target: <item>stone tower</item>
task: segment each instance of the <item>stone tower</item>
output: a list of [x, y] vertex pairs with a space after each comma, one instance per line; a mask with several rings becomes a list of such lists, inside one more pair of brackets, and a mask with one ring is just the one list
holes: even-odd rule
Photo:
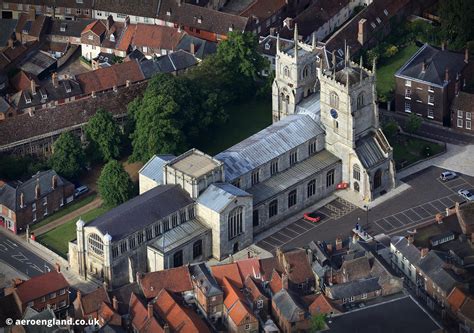
[[296, 107], [299, 102], [310, 94], [315, 92], [317, 80], [317, 55], [316, 48], [317, 48], [315, 36], [313, 34], [313, 40], [311, 45], [299, 41], [297, 25], [294, 26], [294, 45], [286, 49], [281, 49], [279, 35], [277, 38], [277, 46], [275, 76], [272, 88], [272, 106], [273, 122], [279, 121], [286, 116], [295, 113]]
[[341, 63], [337, 65], [333, 54], [333, 63], [329, 70], [323, 71], [320, 76], [321, 90], [320, 94], [321, 112], [321, 122], [326, 132], [326, 149], [341, 159], [343, 163], [342, 179], [349, 184], [351, 189], [360, 195], [360, 199], [371, 201], [377, 196], [390, 190], [395, 184], [395, 175], [392, 149], [379, 126], [379, 117], [376, 96], [376, 81], [375, 68], [371, 71], [358, 64], [350, 61], [349, 48], [345, 51], [346, 59]]

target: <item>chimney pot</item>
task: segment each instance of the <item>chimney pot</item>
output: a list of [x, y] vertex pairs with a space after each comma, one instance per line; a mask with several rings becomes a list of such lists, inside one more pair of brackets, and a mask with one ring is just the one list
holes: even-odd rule
[[282, 281], [282, 288], [288, 290], [289, 286], [288, 285], [288, 274], [286, 273], [282, 273], [281, 279]]
[[118, 301], [115, 295], [112, 300], [113, 304], [113, 309], [116, 311], [118, 311]]
[[153, 317], [153, 305], [150, 301], [147, 306], [147, 310], [148, 318], [149, 319]]
[[36, 95], [36, 83], [34, 79], [31, 79], [30, 83], [32, 95]]
[[363, 46], [367, 41], [367, 20], [365, 19], [360, 19], [358, 25], [358, 42]]
[[190, 48], [190, 53], [194, 55], [195, 55], [195, 44], [192, 42], [191, 41]]
[[56, 88], [58, 87], [58, 75], [55, 71], [52, 75], [52, 83], [55, 89]]

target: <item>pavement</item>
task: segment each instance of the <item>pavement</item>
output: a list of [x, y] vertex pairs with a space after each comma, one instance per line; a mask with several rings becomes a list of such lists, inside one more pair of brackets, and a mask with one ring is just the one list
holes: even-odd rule
[[94, 200], [87, 204], [72, 212], [45, 225], [34, 230], [33, 231], [36, 236], [43, 234], [73, 219], [77, 219], [82, 215], [87, 212], [93, 209], [100, 207], [102, 204], [102, 199], [97, 196]]

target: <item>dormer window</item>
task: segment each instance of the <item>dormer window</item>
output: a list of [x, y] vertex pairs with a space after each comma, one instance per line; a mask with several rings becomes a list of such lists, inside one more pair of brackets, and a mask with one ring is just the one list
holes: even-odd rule
[[199, 24], [202, 23], [202, 17], [199, 17], [197, 20], [197, 21]]
[[27, 104], [31, 103], [31, 98], [29, 94], [27, 93], [25, 93], [24, 96], [25, 101]]
[[67, 27], [67, 24], [66, 23], [62, 23], [60, 26], [60, 30], [61, 32], [65, 32]]
[[271, 45], [270, 44], [268, 41], [265, 45], [265, 50], [270, 50]]
[[109, 38], [111, 42], [115, 42], [115, 37], [113, 33], [109, 35], [111, 36]]
[[41, 98], [42, 100], [46, 100], [47, 99], [47, 95], [46, 91], [45, 91], [42, 89], [40, 89]]
[[169, 9], [166, 13], [167, 16], [171, 16], [171, 9]]
[[229, 31], [232, 32], [233, 30], [233, 26], [232, 24], [229, 28]]

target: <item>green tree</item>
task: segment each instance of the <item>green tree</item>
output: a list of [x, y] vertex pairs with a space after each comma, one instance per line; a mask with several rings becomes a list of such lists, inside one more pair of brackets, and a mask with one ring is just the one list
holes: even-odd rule
[[390, 58], [396, 54], [397, 54], [399, 50], [398, 50], [397, 46], [393, 45], [389, 45], [385, 50], [384, 55], [385, 58]]
[[120, 147], [121, 139], [120, 130], [116, 122], [113, 118], [112, 114], [100, 107], [94, 116], [90, 118], [85, 128], [86, 135], [91, 145], [99, 154], [101, 159], [105, 161], [118, 158], [120, 151]]
[[450, 47], [457, 49], [465, 48], [468, 41], [474, 41], [474, 14], [474, 1], [470, 0], [444, 0], [439, 2], [439, 9], [438, 11], [440, 16], [442, 33], [444, 38], [450, 41]]
[[133, 185], [128, 174], [124, 169], [121, 163], [115, 160], [110, 160], [103, 168], [100, 176], [98, 180], [98, 187], [99, 193], [104, 202], [108, 206], [116, 206], [128, 200], [132, 197], [133, 189]]
[[53, 147], [53, 153], [50, 159], [50, 164], [53, 169], [61, 175], [70, 179], [75, 179], [83, 169], [85, 165], [85, 157], [79, 138], [70, 132], [67, 132], [60, 135]]
[[414, 134], [418, 131], [422, 123], [422, 118], [413, 113], [411, 114], [410, 115], [408, 121], [406, 125], [406, 129], [408, 133]]
[[326, 315], [322, 313], [318, 313], [320, 314], [313, 315], [311, 319], [311, 332], [316, 333], [314, 332], [318, 332], [322, 330], [326, 327], [326, 321], [325, 323], [326, 317]]
[[383, 127], [383, 131], [389, 140], [392, 140], [397, 135], [398, 131], [398, 124], [395, 120], [391, 119], [390, 121], [386, 123]]

